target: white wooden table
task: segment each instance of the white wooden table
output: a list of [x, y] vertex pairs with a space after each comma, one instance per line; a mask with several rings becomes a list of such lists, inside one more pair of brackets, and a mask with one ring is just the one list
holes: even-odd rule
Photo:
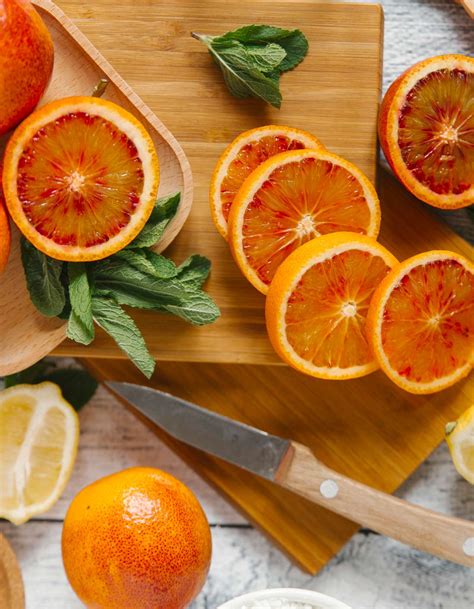
[[[214, 609], [225, 600], [247, 591], [270, 587], [294, 586], [317, 590], [337, 597], [357, 609], [471, 609], [474, 605], [474, 574], [465, 568], [425, 555], [368, 531], [359, 532], [322, 572], [312, 579], [296, 568], [172, 453], [146, 428], [107, 395], [103, 389], [81, 412], [81, 441], [77, 464], [66, 492], [54, 509], [43, 517], [18, 528], [0, 521], [0, 531], [9, 538], [21, 562], [26, 588], [28, 609], [78, 609], [82, 606], [68, 586], [61, 563], [60, 540], [62, 521], [69, 502], [78, 490], [99, 477], [132, 465], [151, 465], [167, 470], [192, 488], [202, 503], [211, 524], [214, 544], [214, 556], [209, 578], [203, 591], [193, 605], [193, 609]], [[424, 57], [445, 52], [456, 52], [474, 55], [474, 26], [460, 7], [450, 0], [383, 0], [386, 18], [384, 89], [405, 68]], [[453, 469], [446, 446], [441, 446], [400, 490], [400, 496], [434, 509], [462, 517], [474, 519], [474, 491]], [[472, 236], [465, 211], [448, 218], [468, 236]]]

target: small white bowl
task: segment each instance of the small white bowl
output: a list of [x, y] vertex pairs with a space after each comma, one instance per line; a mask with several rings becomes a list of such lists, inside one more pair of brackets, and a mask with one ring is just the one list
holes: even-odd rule
[[244, 605], [252, 605], [255, 601], [275, 599], [284, 599], [285, 601], [309, 604], [316, 609], [352, 609], [348, 605], [326, 595], [313, 591], [302, 589], [282, 588], [280, 589], [270, 589], [253, 592], [248, 593], [233, 599], [221, 605], [218, 609], [239, 609]]

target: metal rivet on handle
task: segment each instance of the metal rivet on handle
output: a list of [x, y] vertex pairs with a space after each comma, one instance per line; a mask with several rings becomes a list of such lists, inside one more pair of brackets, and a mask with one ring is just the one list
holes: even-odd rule
[[463, 545], [463, 551], [465, 555], [470, 557], [474, 557], [474, 537], [471, 537], [466, 539]]
[[320, 491], [323, 497], [328, 498], [326, 499], [331, 499], [336, 497], [339, 491], [339, 487], [337, 483], [333, 480], [328, 479], [323, 481], [320, 486]]

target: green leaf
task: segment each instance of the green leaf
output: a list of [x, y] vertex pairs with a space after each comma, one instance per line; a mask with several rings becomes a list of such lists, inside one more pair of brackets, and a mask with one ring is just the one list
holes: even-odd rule
[[162, 236], [167, 226], [176, 213], [180, 202], [180, 193], [174, 193], [174, 194], [163, 197], [158, 200], [145, 226], [136, 238], [129, 244], [128, 248], [137, 248], [150, 247], [156, 244]]
[[307, 39], [303, 33], [299, 30], [293, 30], [292, 33], [285, 37], [279, 39], [278, 43], [286, 52], [286, 56], [278, 66], [277, 68], [279, 72], [284, 72], [293, 69], [303, 60], [307, 53], [309, 48], [309, 44]]
[[32, 244], [22, 237], [21, 242], [21, 256], [27, 285], [31, 299], [36, 308], [44, 315], [48, 317], [58, 316], [63, 311], [66, 301], [65, 291], [60, 280], [63, 262], [49, 257], [44, 254], [35, 248]]
[[4, 384], [6, 388], [20, 384], [35, 384], [42, 381], [37, 379], [42, 379], [46, 371], [51, 365], [46, 359], [42, 359], [31, 366], [21, 371], [4, 377]]
[[158, 279], [129, 265], [128, 262], [117, 257], [112, 257], [99, 262], [95, 267], [93, 272], [95, 288], [112, 293], [117, 303], [142, 308], [154, 308], [158, 305], [167, 304], [180, 304], [182, 300], [186, 298], [186, 290], [175, 279]]
[[155, 366], [155, 362], [151, 356], [147, 348], [143, 337], [135, 323], [122, 309], [119, 304], [110, 298], [106, 298], [94, 295], [92, 301], [93, 316], [97, 324], [110, 335], [124, 352], [143, 373], [148, 378], [152, 376]]
[[274, 43], [271, 43], [264, 46], [254, 45], [250, 45], [246, 47], [247, 53], [253, 63], [254, 67], [265, 73], [270, 72], [280, 66], [287, 54], [284, 48], [278, 44]]
[[249, 60], [247, 51], [242, 45], [228, 44], [229, 43], [219, 44], [212, 41], [208, 47], [213, 57], [223, 73], [224, 79], [230, 91], [235, 97], [242, 98], [251, 96], [260, 98], [274, 106], [279, 108], [281, 104], [281, 95], [277, 84], [274, 80], [267, 78], [263, 72], [254, 67], [253, 62]]
[[168, 305], [162, 308], [166, 311], [180, 317], [194, 325], [205, 325], [213, 322], [221, 315], [218, 307], [206, 293], [201, 291], [199, 292], [190, 293], [185, 303], [181, 305]]
[[87, 371], [77, 368], [57, 368], [55, 363], [47, 359], [43, 359], [28, 368], [15, 374], [5, 377], [5, 388], [20, 384], [36, 384], [47, 381], [57, 384], [61, 389], [64, 398], [77, 410], [78, 410], [91, 399], [97, 389], [98, 383]]
[[94, 395], [98, 386], [98, 382], [85, 370], [76, 368], [58, 368], [44, 376], [42, 381], [49, 381], [58, 385], [61, 389], [64, 398], [77, 410], [86, 404]]
[[68, 337], [82, 344], [89, 345], [93, 340], [95, 335], [93, 318], [92, 313], [92, 292], [88, 277], [86, 265], [83, 263], [68, 263], [69, 293], [72, 312], [69, 317], [67, 332]]
[[128, 249], [123, 250], [114, 255], [114, 257], [124, 261], [141, 272], [160, 279], [168, 279], [176, 276], [178, 271], [175, 264], [169, 259], [146, 248], [136, 250]]
[[198, 255], [192, 255], [177, 268], [177, 277], [181, 285], [191, 289], [200, 289], [208, 277], [210, 272], [211, 266], [210, 260], [205, 257]]

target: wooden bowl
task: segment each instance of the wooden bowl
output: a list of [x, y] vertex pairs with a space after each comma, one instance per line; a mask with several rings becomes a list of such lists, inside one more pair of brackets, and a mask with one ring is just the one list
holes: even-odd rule
[[24, 609], [25, 605], [24, 588], [20, 569], [15, 555], [10, 545], [7, 541], [4, 536], [0, 534], [0, 605], [1, 609]]
[[[177, 214], [166, 230], [156, 249], [162, 252], [176, 236], [189, 214], [192, 203], [193, 189], [191, 169], [183, 150], [171, 133], [61, 10], [49, 0], [32, 0], [52, 35], [55, 49], [55, 62], [51, 82], [40, 105], [55, 99], [72, 95], [89, 95], [101, 79], [107, 79], [109, 84], [103, 97], [117, 103], [132, 113], [145, 125], [155, 144], [160, 162], [160, 196], [181, 191], [181, 201]], [[0, 278], [0, 376], [19, 371], [45, 356], [65, 338], [65, 323], [57, 318], [45, 318], [32, 305], [26, 288], [20, 256], [18, 231], [13, 230], [12, 250], [7, 268]]]

